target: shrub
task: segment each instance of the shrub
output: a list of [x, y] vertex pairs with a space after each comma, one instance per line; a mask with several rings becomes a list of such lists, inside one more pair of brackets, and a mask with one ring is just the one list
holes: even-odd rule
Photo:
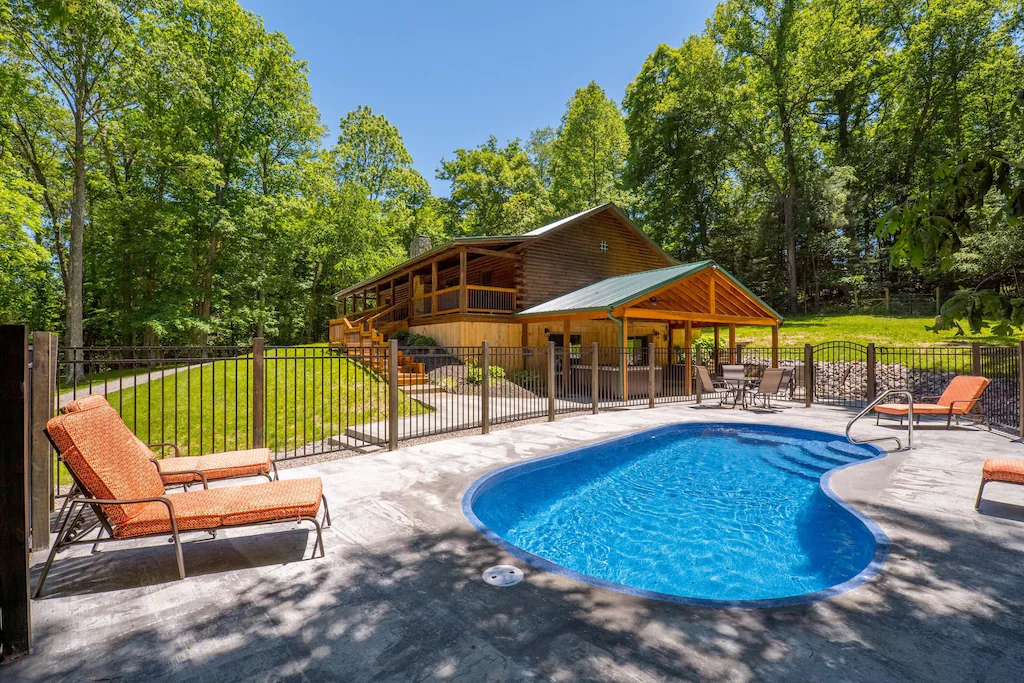
[[535, 385], [539, 382], [540, 376], [538, 372], [528, 369], [515, 369], [511, 375], [511, 381], [521, 386], [531, 385]]
[[393, 339], [397, 340], [400, 346], [410, 347], [428, 347], [437, 346], [436, 340], [430, 337], [422, 335], [406, 330], [400, 330], [390, 335], [388, 339]]
[[[466, 379], [467, 384], [479, 384], [482, 382], [483, 372], [481, 367], [475, 363], [471, 363], [467, 366]], [[500, 380], [505, 378], [505, 372], [503, 368], [499, 366], [493, 365], [489, 367], [488, 374], [492, 380]]]

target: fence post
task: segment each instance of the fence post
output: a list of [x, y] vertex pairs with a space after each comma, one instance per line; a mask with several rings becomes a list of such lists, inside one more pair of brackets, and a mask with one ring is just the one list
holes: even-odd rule
[[866, 357], [867, 373], [867, 399], [869, 403], [877, 397], [876, 372], [876, 350], [874, 342], [867, 345]]
[[555, 395], [556, 391], [555, 358], [555, 343], [550, 341], [548, 347], [548, 376], [547, 380], [548, 388], [548, 421], [555, 421]]
[[1019, 437], [1024, 441], [1024, 340], [1019, 342], [1018, 351], [1018, 405], [1019, 413], [1018, 417], [1019, 433]]
[[814, 377], [814, 370], [813, 347], [809, 344], [805, 344], [804, 352], [805, 384], [805, 407], [811, 407], [813, 399]]
[[253, 435], [253, 448], [265, 448], [264, 435], [264, 337], [257, 337], [252, 340], [253, 370], [253, 398], [252, 413]]
[[648, 387], [649, 407], [654, 409], [656, 402], [656, 392], [655, 388], [656, 384], [655, 371], [655, 346], [653, 342], [649, 342], [648, 351]]
[[0, 611], [3, 621], [0, 631], [0, 646], [5, 660], [28, 654], [31, 646], [31, 621], [29, 595], [29, 541], [28, 454], [29, 450], [28, 371], [27, 327], [23, 325], [0, 325], [0, 404], [4, 407], [0, 412], [0, 519]]
[[592, 414], [598, 414], [599, 408], [599, 342], [594, 341], [592, 345], [591, 381], [592, 403]]
[[981, 369], [981, 354], [980, 343], [976, 342], [971, 344], [972, 362], [972, 375], [978, 376], [982, 374]]
[[390, 339], [388, 349], [388, 383], [389, 387], [388, 396], [388, 450], [396, 450], [398, 442], [398, 426], [399, 398], [398, 377], [399, 373], [398, 350], [398, 339]]
[[46, 332], [33, 332], [31, 410], [31, 474], [30, 478], [31, 494], [31, 551], [37, 551], [49, 547], [49, 515], [53, 493], [52, 465], [53, 459], [50, 444], [43, 431], [54, 410], [54, 390], [56, 378], [56, 335]]
[[489, 369], [490, 364], [489, 351], [489, 341], [483, 340], [481, 344], [481, 360], [480, 365], [482, 373], [481, 378], [481, 407], [480, 411], [481, 417], [481, 434], [489, 434], [489, 404], [490, 392]]

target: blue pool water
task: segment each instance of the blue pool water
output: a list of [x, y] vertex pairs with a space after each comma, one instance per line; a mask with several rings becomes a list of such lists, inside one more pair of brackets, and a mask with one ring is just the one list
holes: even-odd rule
[[851, 445], [834, 434], [762, 425], [680, 424], [652, 430], [498, 470], [477, 481], [466, 494], [462, 508], [474, 526], [532, 565], [616, 590], [684, 603], [759, 607], [804, 602], [831, 596], [858, 585], [875, 573], [886, 555], [887, 538], [872, 522], [838, 500], [828, 486], [829, 471], [880, 456], [879, 449]]

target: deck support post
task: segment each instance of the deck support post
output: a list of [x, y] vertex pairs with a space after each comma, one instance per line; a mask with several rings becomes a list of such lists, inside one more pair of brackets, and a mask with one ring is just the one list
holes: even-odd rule
[[693, 364], [692, 349], [693, 343], [692, 322], [688, 320], [684, 322], [684, 392], [686, 396], [691, 395], [693, 383]]
[[556, 393], [555, 360], [555, 345], [554, 341], [549, 341], [548, 345], [547, 364], [548, 405], [548, 421], [554, 421], [556, 412], [555, 399]]
[[[592, 345], [591, 358], [591, 379], [592, 411], [593, 414], [598, 414], [599, 410], [599, 357], [600, 351], [599, 342], [594, 341]], [[1024, 342], [1022, 342], [1022, 349], [1024, 349]]]
[[648, 389], [649, 407], [654, 409], [656, 402], [656, 393], [655, 346], [653, 342], [649, 342], [648, 349]]
[[814, 376], [814, 368], [813, 347], [809, 344], [805, 344], [804, 351], [804, 366], [805, 396], [805, 407], [811, 408], [813, 400]]
[[771, 351], [771, 368], [779, 368], [778, 348], [779, 346], [778, 321], [772, 326], [771, 339], [772, 346]]
[[431, 263], [431, 289], [432, 293], [431, 300], [431, 307], [430, 314], [436, 314], [438, 310], [438, 300], [437, 296], [438, 284], [438, 266], [436, 257]]
[[31, 620], [29, 586], [29, 475], [28, 344], [28, 328], [23, 325], [0, 325], [0, 405], [4, 406], [0, 413], [0, 610], [4, 624], [0, 632], [0, 647], [5, 661], [29, 654], [31, 646]]
[[264, 337], [255, 337], [252, 341], [253, 373], [253, 403], [252, 410], [253, 448], [265, 448], [264, 439]]
[[398, 446], [399, 416], [399, 398], [398, 377], [399, 373], [398, 350], [398, 343], [397, 339], [390, 339], [388, 345], [388, 383], [389, 387], [388, 396], [388, 450], [396, 450]]
[[468, 308], [467, 271], [467, 251], [463, 248], [460, 252], [460, 272], [459, 309], [461, 314], [465, 314]]
[[489, 372], [490, 364], [489, 343], [486, 339], [481, 342], [481, 358], [480, 365], [482, 373], [481, 378], [481, 405], [480, 409], [481, 421], [481, 434], [489, 434], [490, 419], [489, 414], [490, 385]]

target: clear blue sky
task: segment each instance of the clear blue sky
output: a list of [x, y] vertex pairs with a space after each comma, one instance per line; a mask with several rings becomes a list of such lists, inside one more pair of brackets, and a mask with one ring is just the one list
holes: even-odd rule
[[677, 46], [689, 35], [702, 30], [716, 3], [712, 0], [591, 0], [587, 2], [534, 1], [498, 2], [485, 0], [433, 1], [240, 0], [244, 7], [262, 16], [268, 30], [285, 33], [300, 59], [307, 60], [313, 97], [333, 142], [339, 118], [362, 103], [387, 116], [398, 127], [418, 169], [439, 194], [448, 194], [447, 184], [433, 179], [440, 160], [457, 148], [477, 146], [492, 134], [502, 141], [518, 137], [525, 139], [531, 130], [546, 125], [556, 126], [573, 91], [595, 79], [615, 101], [621, 101], [627, 84], [637, 75], [646, 56], [662, 42]]

